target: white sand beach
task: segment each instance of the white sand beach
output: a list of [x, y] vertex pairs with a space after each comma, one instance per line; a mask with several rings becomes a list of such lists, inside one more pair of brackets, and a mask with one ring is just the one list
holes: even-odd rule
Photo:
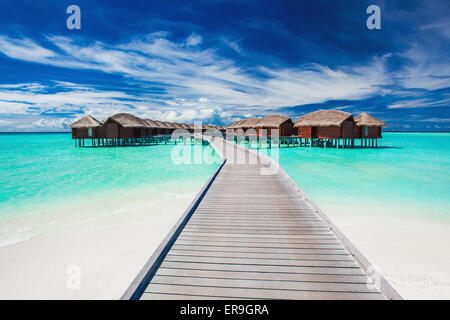
[[348, 206], [342, 206], [330, 204], [320, 206], [338, 227], [363, 254], [385, 277], [404, 299], [450, 299], [450, 252], [447, 247], [450, 242], [450, 223], [413, 219], [388, 218], [381, 208], [368, 208], [362, 205]]
[[[143, 192], [122, 198], [114, 197], [89, 203], [70, 204], [66, 207], [51, 210], [46, 214], [24, 217], [8, 221], [0, 227], [0, 237], [10, 234], [15, 234], [6, 241], [0, 241], [0, 299], [118, 299], [196, 195], [187, 190], [178, 193], [147, 194]], [[361, 212], [362, 205], [352, 207], [329, 204], [320, 206], [324, 211], [365, 256], [376, 266], [405, 299], [450, 299], [450, 253], [444, 245], [450, 243], [450, 224], [385, 217], [381, 212]], [[80, 270], [80, 288], [67, 288], [71, 278], [72, 265]]]
[[[159, 244], [185, 210], [196, 194], [191, 192], [173, 194], [169, 193], [155, 194], [135, 193], [133, 197], [104, 199], [91, 203], [76, 204], [72, 203], [65, 207], [44, 214], [25, 217], [9, 221], [0, 228], [0, 236], [13, 232], [18, 236], [0, 246], [0, 299], [119, 299], [123, 293]], [[67, 288], [74, 286], [73, 276], [80, 268], [80, 288]]]

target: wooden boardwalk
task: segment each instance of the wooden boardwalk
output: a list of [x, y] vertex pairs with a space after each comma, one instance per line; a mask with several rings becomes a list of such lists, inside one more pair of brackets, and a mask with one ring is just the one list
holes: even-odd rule
[[[308, 197], [303, 197], [283, 171], [278, 171], [274, 174], [267, 174], [271, 162], [241, 147], [222, 149], [229, 142], [215, 141], [211, 144], [226, 161], [221, 166], [155, 253], [124, 295], [123, 299], [342, 299], [396, 299], [400, 297], [380, 275], [376, 275], [377, 285], [373, 285], [367, 274], [368, 262], [311, 202]], [[238, 157], [246, 159], [253, 164], [239, 164]]]

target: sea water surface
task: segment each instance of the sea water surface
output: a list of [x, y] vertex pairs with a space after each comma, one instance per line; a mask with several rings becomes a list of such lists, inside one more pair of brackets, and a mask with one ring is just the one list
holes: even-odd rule
[[[219, 159], [210, 146], [196, 146], [198, 152], [204, 155], [202, 163], [173, 162], [174, 145], [162, 145], [109, 148], [76, 148], [70, 134], [64, 133], [36, 134], [0, 134], [0, 220], [43, 213], [54, 207], [93, 201], [106, 198], [123, 197], [137, 193], [165, 193], [190, 192], [205, 183], [217, 166]], [[193, 152], [189, 145], [176, 145], [180, 154]]]
[[361, 215], [376, 212], [401, 218], [414, 216], [418, 218], [450, 221], [450, 133], [393, 133], [387, 132], [379, 142], [379, 148], [339, 148], [303, 147], [279, 148], [266, 151], [267, 154], [275, 158], [292, 178], [318, 205], [357, 206]]
[[[0, 298], [7, 299], [119, 299], [126, 289], [217, 167], [220, 160], [209, 146], [179, 144], [108, 148], [76, 148], [70, 134], [0, 134], [0, 261], [5, 262], [0, 264]], [[75, 289], [71, 281], [74, 271], [80, 281]]]

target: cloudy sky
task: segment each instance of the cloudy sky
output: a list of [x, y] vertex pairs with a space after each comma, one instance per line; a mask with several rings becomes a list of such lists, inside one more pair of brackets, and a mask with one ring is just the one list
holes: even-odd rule
[[[236, 0], [170, 1], [106, 0], [102, 1], [64, 0], [0, 0], [0, 131], [66, 131], [70, 123], [88, 113], [101, 120], [114, 113], [129, 112], [146, 118], [189, 123], [195, 120], [225, 125], [238, 118], [280, 113], [294, 118], [313, 110], [334, 108], [358, 114], [365, 111], [387, 122], [389, 130], [450, 130], [450, 2], [446, 0], [401, 1], [359, 0], [304, 0], [290, 1]], [[381, 7], [381, 30], [369, 30], [366, 26], [366, 9], [371, 3]], [[68, 30], [66, 8], [73, 3], [81, 7], [81, 30]]]

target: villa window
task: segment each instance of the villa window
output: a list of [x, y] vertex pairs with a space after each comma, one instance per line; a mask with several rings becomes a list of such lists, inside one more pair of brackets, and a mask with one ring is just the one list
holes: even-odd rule
[[88, 128], [88, 136], [91, 137], [92, 137], [93, 133], [92, 128]]
[[365, 126], [364, 129], [364, 136], [368, 136], [368, 126]]

